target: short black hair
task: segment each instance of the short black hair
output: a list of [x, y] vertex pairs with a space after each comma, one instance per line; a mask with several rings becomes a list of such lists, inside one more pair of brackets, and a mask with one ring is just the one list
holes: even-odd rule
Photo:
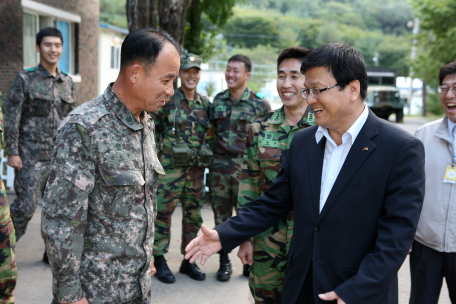
[[279, 55], [277, 61], [277, 69], [279, 69], [280, 64], [286, 59], [297, 59], [302, 63], [307, 56], [311, 51], [311, 49], [306, 47], [292, 47], [282, 50], [282, 51]]
[[36, 44], [41, 47], [41, 43], [44, 37], [46, 36], [59, 37], [63, 46], [63, 37], [61, 31], [56, 28], [52, 27], [48, 27], [41, 29], [36, 35]]
[[439, 78], [439, 83], [441, 86], [445, 77], [452, 74], [456, 74], [456, 61], [455, 61], [440, 67]]
[[251, 72], [252, 64], [252, 63], [249, 57], [248, 57], [244, 55], [238, 54], [233, 56], [228, 60], [228, 64], [230, 62], [235, 62], [235, 61], [239, 62], [243, 62], [245, 64], [245, 68], [246, 72]]
[[340, 43], [331, 43], [319, 47], [310, 53], [303, 62], [301, 67], [301, 71], [304, 75], [308, 69], [318, 67], [326, 67], [338, 83], [341, 91], [343, 90], [347, 84], [354, 80], [358, 80], [360, 83], [360, 91], [361, 97], [364, 101], [367, 95], [368, 79], [365, 63], [362, 55], [358, 49], [351, 45]]
[[127, 35], [122, 44], [121, 53], [120, 68], [122, 69], [134, 63], [139, 63], [143, 65], [147, 73], [149, 68], [155, 63], [160, 52], [166, 43], [172, 44], [180, 55], [182, 51], [182, 47], [165, 31], [161, 29], [146, 28], [142, 28], [131, 32]]

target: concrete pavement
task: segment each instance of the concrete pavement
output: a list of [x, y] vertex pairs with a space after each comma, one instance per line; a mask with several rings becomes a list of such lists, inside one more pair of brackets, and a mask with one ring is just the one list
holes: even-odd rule
[[[166, 256], [170, 267], [176, 276], [176, 283], [171, 285], [163, 284], [154, 278], [152, 289], [153, 294], [151, 303], [168, 303], [179, 304], [183, 303], [212, 304], [243, 304], [252, 303], [248, 286], [248, 279], [242, 276], [242, 265], [236, 255], [237, 248], [230, 255], [233, 266], [233, 274], [230, 281], [224, 283], [216, 281], [215, 274], [218, 268], [218, 255], [212, 256], [201, 269], [206, 273], [207, 279], [202, 282], [197, 282], [178, 272], [182, 257], [180, 250], [180, 242], [182, 213], [181, 208], [177, 207], [172, 219], [172, 233], [170, 251]], [[27, 232], [16, 245], [16, 258], [18, 269], [18, 281], [16, 289], [16, 304], [30, 303], [37, 304], [50, 304], [52, 299], [51, 291], [52, 287], [52, 275], [49, 266], [41, 262], [44, 246], [40, 233], [40, 211], [39, 206], [28, 227]], [[399, 273], [399, 304], [407, 304], [410, 290], [410, 276], [407, 258]], [[420, 126], [427, 122], [427, 119], [406, 116], [404, 124], [398, 125], [412, 134]], [[206, 204], [202, 210], [203, 222], [209, 227], [214, 227], [213, 212]], [[439, 304], [450, 304], [446, 284], [444, 284]], [[14, 199], [14, 194], [9, 194], [8, 199], [11, 204]]]

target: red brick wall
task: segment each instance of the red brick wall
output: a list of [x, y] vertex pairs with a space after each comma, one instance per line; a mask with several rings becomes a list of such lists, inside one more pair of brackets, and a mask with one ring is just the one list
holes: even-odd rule
[[[97, 96], [98, 76], [98, 37], [99, 15], [99, 0], [75, 0], [71, 1], [53, 0], [34, 0], [34, 1], [47, 5], [72, 13], [79, 15], [82, 19], [79, 25], [78, 46], [78, 59], [79, 75], [81, 75], [81, 83], [75, 83], [75, 93], [78, 104], [81, 104], [92, 99]], [[20, 0], [0, 0], [0, 89], [5, 96], [16, 74], [23, 69], [22, 40], [22, 9]]]
[[22, 33], [22, 16], [21, 0], [1, 0], [0, 3], [0, 89], [5, 99], [13, 80], [17, 73], [23, 69]]

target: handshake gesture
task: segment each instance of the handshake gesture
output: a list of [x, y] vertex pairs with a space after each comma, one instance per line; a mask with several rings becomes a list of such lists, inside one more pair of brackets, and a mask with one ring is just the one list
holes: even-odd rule
[[207, 259], [212, 255], [220, 251], [222, 248], [221, 242], [217, 231], [213, 229], [208, 229], [203, 223], [201, 227], [202, 234], [197, 237], [190, 242], [185, 249], [186, 252], [185, 259], [190, 259], [190, 263], [194, 263], [201, 256], [201, 264], [204, 265]]

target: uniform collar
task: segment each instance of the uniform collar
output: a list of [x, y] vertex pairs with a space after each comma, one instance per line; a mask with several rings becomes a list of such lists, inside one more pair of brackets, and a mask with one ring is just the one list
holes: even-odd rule
[[[195, 91], [194, 99], [190, 102], [200, 103], [198, 104], [203, 104], [201, 99], [198, 93]], [[185, 100], [189, 101], [188, 100], [185, 96], [185, 94], [182, 89], [183, 88], [179, 87], [178, 92], [181, 96], [181, 100]]]
[[[54, 76], [40, 63], [36, 68], [36, 70], [40, 71], [43, 75], [44, 78], [48, 78], [50, 77], [54, 78]], [[63, 81], [62, 76], [62, 75], [61, 71], [60, 71], [57, 66], [57, 71], [56, 76], [55, 78], [60, 81]]]
[[[250, 91], [248, 87], [247, 87], [242, 95], [240, 99], [242, 101], [249, 101], [250, 93]], [[228, 88], [222, 96], [225, 99], [230, 99], [231, 101], [231, 96], [230, 91]]]
[[[269, 124], [281, 124], [288, 125], [288, 122], [285, 117], [284, 110], [284, 106], [281, 107], [281, 108], [274, 112], [274, 113], [270, 118], [268, 121]], [[308, 123], [307, 118], [308, 120], [309, 108], [310, 107], [307, 107], [305, 112], [303, 115], [302, 119], [296, 124], [298, 127]], [[311, 124], [309, 124], [309, 125], [313, 125]]]
[[[128, 127], [136, 131], [143, 128], [142, 124], [137, 120], [131, 112], [112, 90], [113, 83], [110, 83], [107, 88], [103, 94], [108, 106], [112, 109], [116, 116]], [[148, 114], [144, 112], [140, 115], [142, 119], [148, 119]]]

